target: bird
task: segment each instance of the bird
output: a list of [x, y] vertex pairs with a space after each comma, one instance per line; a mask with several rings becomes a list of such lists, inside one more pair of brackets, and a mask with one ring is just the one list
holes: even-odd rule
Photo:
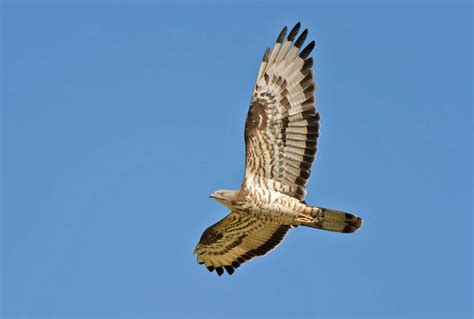
[[313, 59], [310, 55], [315, 46], [314, 40], [301, 49], [308, 35], [308, 28], [299, 34], [301, 23], [299, 22], [288, 32], [287, 25], [280, 32], [272, 49], [267, 48], [263, 56], [252, 95], [244, 129], [245, 151], [245, 175], [239, 190], [218, 190], [209, 196], [229, 208], [231, 213], [204, 231], [194, 251], [198, 263], [205, 265], [210, 272], [215, 271], [220, 277], [225, 271], [230, 275], [243, 264], [255, 257], [265, 255], [279, 245], [291, 228], [302, 226], [342, 233], [352, 233], [359, 229], [363, 222], [361, 218], [351, 213], [315, 206], [308, 205], [305, 200], [307, 183], [316, 154], [320, 125], [320, 116], [315, 105], [315, 95], [316, 87], [312, 70]]

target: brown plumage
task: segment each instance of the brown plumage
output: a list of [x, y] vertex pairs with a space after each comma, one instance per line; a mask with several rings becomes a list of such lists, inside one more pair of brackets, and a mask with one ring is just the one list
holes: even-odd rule
[[307, 28], [297, 37], [301, 23], [297, 23], [287, 35], [287, 26], [281, 31], [273, 48], [265, 51], [259, 71], [245, 125], [246, 166], [244, 180], [239, 190], [223, 190], [215, 192], [212, 197], [228, 207], [232, 212], [220, 221], [205, 230], [194, 252], [197, 256], [198, 263], [205, 265], [209, 271], [216, 271], [218, 275], [222, 275], [225, 269], [230, 275], [242, 264], [256, 256], [264, 255], [277, 246], [283, 239], [290, 228], [300, 225], [332, 231], [348, 233], [356, 231], [362, 225], [362, 220], [357, 216], [335, 210], [306, 205], [305, 201], [307, 181], [311, 173], [311, 167], [316, 155], [319, 132], [319, 114], [316, 110], [314, 95], [316, 88], [312, 73], [313, 59], [309, 57], [315, 45], [314, 40], [301, 50], [308, 34]]

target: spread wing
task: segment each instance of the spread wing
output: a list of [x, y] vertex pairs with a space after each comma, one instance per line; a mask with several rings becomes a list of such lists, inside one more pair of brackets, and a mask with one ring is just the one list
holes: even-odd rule
[[306, 182], [310, 175], [311, 166], [315, 158], [319, 133], [319, 115], [316, 111], [315, 106], [314, 93], [316, 89], [311, 68], [313, 64], [313, 59], [308, 57], [314, 47], [314, 40], [300, 51], [308, 33], [307, 28], [295, 39], [300, 27], [299, 22], [286, 37], [287, 27], [282, 30], [272, 50], [267, 48], [261, 64], [247, 117], [245, 128], [246, 160], [245, 176], [243, 186], [254, 184], [291, 196], [303, 201], [306, 194]]
[[225, 269], [230, 275], [242, 264], [256, 256], [260, 256], [264, 255], [277, 246], [282, 240], [291, 226], [269, 223], [251, 216], [235, 212], [231, 212], [228, 216], [206, 229], [202, 235], [200, 240], [194, 252], [197, 255], [198, 263], [205, 264], [209, 271], [217, 270], [216, 271], [220, 277]]

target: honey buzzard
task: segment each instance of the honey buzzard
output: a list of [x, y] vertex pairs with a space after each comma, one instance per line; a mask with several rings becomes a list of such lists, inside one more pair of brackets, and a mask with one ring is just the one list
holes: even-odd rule
[[313, 59], [309, 56], [315, 45], [313, 40], [301, 50], [308, 34], [307, 28], [297, 37], [301, 23], [297, 23], [287, 35], [287, 27], [283, 28], [277, 39], [273, 49], [266, 49], [258, 74], [245, 125], [246, 166], [244, 180], [239, 190], [218, 190], [210, 196], [230, 209], [231, 213], [221, 220], [205, 230], [194, 252], [199, 264], [204, 264], [210, 272], [216, 271], [219, 276], [223, 274], [224, 268], [230, 275], [241, 265], [256, 256], [264, 255], [277, 246], [283, 239], [289, 229], [300, 225], [325, 230], [346, 233], [352, 233], [362, 226], [362, 219], [352, 214], [325, 208], [307, 205], [305, 201], [306, 185], [316, 153], [320, 122], [320, 116], [316, 110], [314, 94], [316, 90], [312, 69]]

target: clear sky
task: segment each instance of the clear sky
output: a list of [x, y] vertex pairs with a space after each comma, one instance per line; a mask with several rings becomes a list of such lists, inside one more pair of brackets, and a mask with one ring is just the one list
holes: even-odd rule
[[[367, 318], [472, 317], [472, 5], [468, 2], [304, 2], [191, 3], [86, 1], [55, 2], [4, 1], [1, 8], [2, 32], [2, 225], [2, 293], [1, 314], [7, 318], [79, 318], [236, 317]], [[218, 188], [239, 188], [244, 170], [243, 125], [260, 60], [266, 47], [272, 45], [282, 27], [301, 21], [317, 44], [313, 54], [318, 85], [317, 104], [322, 120], [319, 152], [308, 187], [307, 203], [354, 212], [365, 219], [361, 231], [350, 235], [300, 228], [292, 230], [278, 249], [239, 268], [235, 275], [218, 277], [197, 264], [192, 252], [204, 228], [226, 215], [226, 208], [207, 196]]]

